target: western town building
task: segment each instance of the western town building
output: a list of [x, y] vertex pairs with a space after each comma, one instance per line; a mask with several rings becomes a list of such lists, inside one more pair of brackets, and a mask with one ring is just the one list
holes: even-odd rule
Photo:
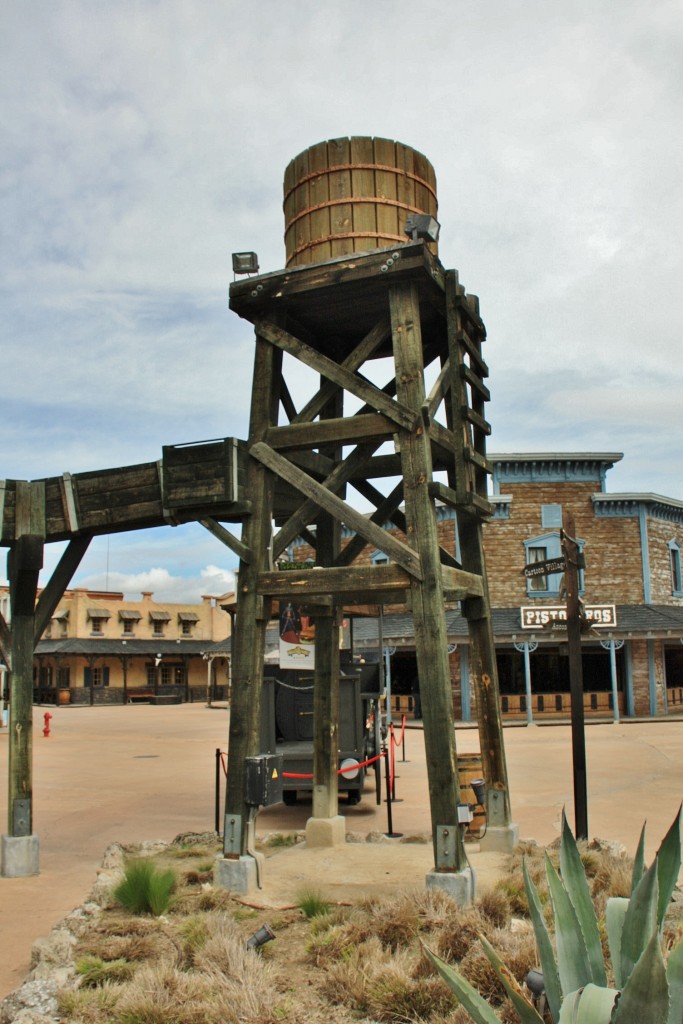
[[[144, 700], [160, 703], [177, 703], [195, 700], [222, 699], [228, 695], [229, 663], [225, 655], [214, 650], [215, 644], [230, 635], [230, 619], [221, 605], [233, 595], [220, 598], [205, 596], [200, 604], [155, 601], [152, 592], [142, 592], [140, 600], [126, 600], [123, 593], [75, 588], [66, 591], [36, 647], [34, 659], [34, 700], [41, 703], [84, 704], [120, 704]], [[0, 587], [0, 601], [6, 595]]]
[[[483, 530], [503, 715], [520, 719], [569, 715], [570, 705], [562, 571], [546, 575], [524, 575], [525, 568], [560, 557], [562, 513], [564, 509], [574, 514], [578, 542], [586, 563], [579, 577], [585, 617], [582, 647], [585, 713], [613, 716], [615, 693], [619, 716], [665, 715], [683, 703], [683, 579], [680, 567], [683, 538], [683, 502], [652, 493], [609, 493], [606, 488], [607, 473], [623, 456], [619, 453], [586, 452], [488, 455], [493, 467], [492, 516]], [[406, 608], [384, 608], [381, 631], [384, 660], [389, 664], [395, 709], [412, 710], [416, 671], [412, 618]], [[455, 717], [466, 720], [477, 717], [469, 681], [467, 624], [456, 604], [446, 612]], [[354, 623], [355, 646], [369, 657], [377, 656], [379, 630], [375, 621], [358, 619]], [[440, 543], [458, 557], [458, 536], [455, 514], [443, 504], [437, 510]], [[386, 561], [385, 554], [366, 546], [358, 561]], [[301, 544], [294, 553], [297, 559], [305, 559], [310, 550]]]

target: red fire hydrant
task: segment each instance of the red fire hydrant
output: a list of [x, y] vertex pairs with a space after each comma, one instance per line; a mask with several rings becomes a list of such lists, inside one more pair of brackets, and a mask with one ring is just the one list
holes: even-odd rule
[[50, 733], [50, 721], [53, 716], [47, 711], [44, 715], [44, 726], [43, 733], [44, 737], [49, 737]]

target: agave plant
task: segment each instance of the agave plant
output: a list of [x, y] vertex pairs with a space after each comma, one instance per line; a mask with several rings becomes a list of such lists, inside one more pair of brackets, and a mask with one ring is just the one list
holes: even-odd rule
[[[644, 867], [645, 826], [642, 830], [634, 864], [630, 898], [609, 898], [605, 916], [614, 987], [609, 987], [595, 910], [576, 842], [563, 812], [559, 875], [546, 853], [546, 869], [554, 917], [555, 949], [543, 916], [539, 895], [524, 864], [524, 879], [540, 960], [549, 1012], [555, 1024], [683, 1024], [683, 939], [672, 949], [665, 964], [660, 941], [664, 919], [681, 866], [681, 808], [649, 868]], [[453, 967], [425, 948], [426, 954], [476, 1024], [500, 1024], [500, 1018], [468, 981]], [[484, 950], [523, 1024], [543, 1024], [543, 1018], [485, 938], [480, 938]]]

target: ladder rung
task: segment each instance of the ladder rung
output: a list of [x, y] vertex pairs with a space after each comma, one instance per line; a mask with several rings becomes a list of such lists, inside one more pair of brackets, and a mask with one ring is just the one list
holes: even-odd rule
[[488, 473], [492, 473], [492, 467], [489, 461], [483, 456], [471, 448], [468, 447], [464, 449], [464, 456], [466, 460], [484, 470]]
[[460, 330], [456, 332], [456, 341], [463, 347], [470, 357], [476, 364], [479, 371], [482, 377], [489, 377], [489, 372], [488, 367], [486, 363], [483, 359], [478, 348], [469, 336], [465, 330]]
[[460, 377], [468, 383], [472, 388], [478, 392], [485, 401], [490, 401], [490, 391], [484, 384], [479, 375], [475, 373], [473, 369], [464, 363], [459, 366]]
[[475, 427], [487, 436], [491, 434], [491, 427], [487, 420], [472, 409], [471, 407], [465, 405], [461, 407], [462, 417], [471, 423]]

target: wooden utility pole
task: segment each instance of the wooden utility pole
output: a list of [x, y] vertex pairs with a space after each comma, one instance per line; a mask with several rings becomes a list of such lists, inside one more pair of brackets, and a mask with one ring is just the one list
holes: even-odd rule
[[588, 839], [587, 794], [587, 783], [581, 642], [581, 623], [579, 589], [579, 551], [575, 536], [574, 516], [564, 509], [563, 516], [562, 545], [566, 564], [564, 580], [566, 589], [567, 613], [567, 633], [571, 707], [573, 783], [574, 787], [575, 829], [577, 839]]

